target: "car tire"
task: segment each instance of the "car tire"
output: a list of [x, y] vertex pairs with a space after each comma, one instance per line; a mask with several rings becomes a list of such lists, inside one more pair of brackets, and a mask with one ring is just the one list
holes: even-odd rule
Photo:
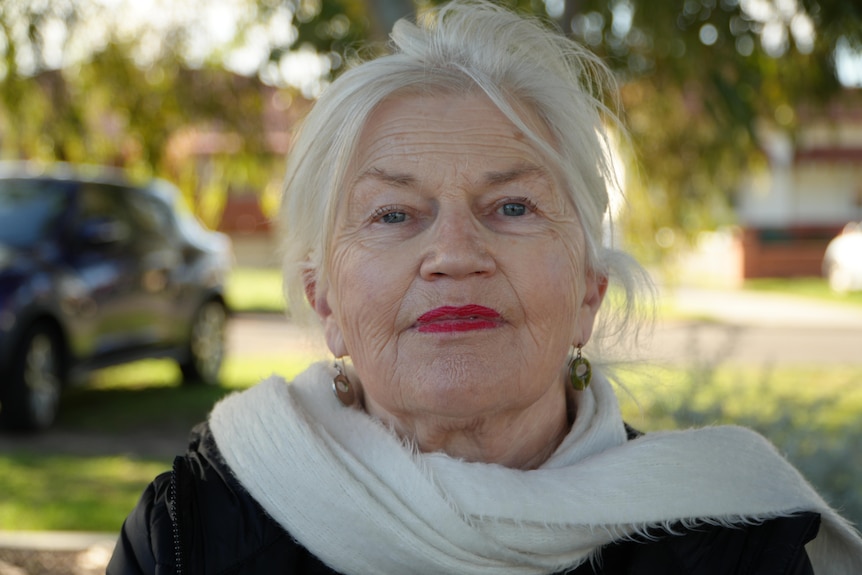
[[193, 319], [186, 348], [185, 358], [180, 364], [184, 384], [196, 384], [219, 385], [219, 375], [225, 355], [225, 346], [227, 319], [227, 310], [223, 304], [216, 300], [210, 300], [202, 305], [197, 311]]
[[56, 331], [49, 324], [35, 324], [27, 330], [16, 349], [10, 371], [11, 378], [6, 382], [5, 399], [0, 407], [0, 423], [3, 427], [17, 430], [36, 431], [48, 428], [55, 420], [58, 412], [65, 374], [62, 345]]

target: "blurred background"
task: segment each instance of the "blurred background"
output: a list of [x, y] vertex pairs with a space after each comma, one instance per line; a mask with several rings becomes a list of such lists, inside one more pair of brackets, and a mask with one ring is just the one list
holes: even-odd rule
[[[273, 218], [293, 127], [321, 91], [360, 54], [375, 53], [395, 19], [419, 12], [433, 1], [392, 0], [0, 0], [0, 405], [0, 573], [102, 573], [115, 534], [147, 482], [184, 450], [186, 433], [221, 396], [276, 372], [288, 378], [327, 354], [316, 338], [292, 323], [281, 293]], [[862, 202], [862, 3], [843, 0], [517, 0], [506, 3], [543, 17], [599, 54], [616, 71], [620, 89], [619, 108], [631, 140], [619, 149], [626, 200], [614, 208], [614, 240], [648, 266], [661, 289], [656, 333], [622, 355], [623, 408], [630, 423], [645, 430], [732, 422], [751, 426], [766, 434], [847, 517], [862, 523]]]

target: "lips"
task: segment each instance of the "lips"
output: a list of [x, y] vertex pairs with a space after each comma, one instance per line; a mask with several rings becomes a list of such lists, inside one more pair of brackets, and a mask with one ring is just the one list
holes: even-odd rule
[[421, 315], [416, 322], [416, 327], [419, 332], [428, 333], [463, 332], [468, 331], [499, 328], [501, 317], [498, 312], [490, 308], [474, 304], [457, 307], [451, 306], [443, 306], [429, 311]]

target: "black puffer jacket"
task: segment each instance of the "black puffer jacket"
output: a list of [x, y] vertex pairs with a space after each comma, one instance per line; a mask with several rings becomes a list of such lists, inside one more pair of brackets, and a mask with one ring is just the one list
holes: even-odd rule
[[[204, 424], [194, 430], [188, 454], [176, 458], [173, 471], [158, 476], [144, 493], [139, 503], [124, 524], [114, 555], [107, 569], [107, 575], [158, 574], [286, 574], [331, 575], [336, 573], [303, 547], [266, 514], [233, 477], [222, 461], [208, 427]], [[804, 546], [818, 531], [820, 519], [816, 513], [803, 513], [790, 518], [775, 519], [756, 526], [728, 528], [706, 526], [693, 530], [679, 529], [676, 536], [656, 534], [656, 539], [645, 542], [622, 542], [604, 548], [600, 568], [585, 564], [571, 573], [575, 575], [681, 575], [686, 574], [709, 575], [746, 574], [771, 575], [803, 575], [813, 573]], [[385, 553], [385, 542], [381, 542], [380, 553]]]

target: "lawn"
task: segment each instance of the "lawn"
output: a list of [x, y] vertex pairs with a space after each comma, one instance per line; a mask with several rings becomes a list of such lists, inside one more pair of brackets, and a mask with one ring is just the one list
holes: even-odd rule
[[831, 504], [857, 525], [862, 524], [862, 462], [857, 455], [857, 446], [862, 444], [862, 366], [791, 366], [767, 368], [762, 367], [722, 365], [716, 368], [683, 370], [664, 368], [641, 369], [637, 375], [622, 373], [619, 378], [626, 383], [626, 391], [619, 391], [624, 417], [633, 426], [647, 432], [660, 429], [680, 429], [720, 424], [736, 424], [754, 429], [769, 438]]
[[284, 313], [286, 307], [282, 287], [282, 276], [280, 270], [273, 268], [237, 268], [232, 271], [228, 278], [226, 289], [226, 297], [228, 305], [234, 312], [265, 312]]
[[0, 525], [6, 530], [75, 530], [117, 532], [125, 515], [132, 509], [147, 482], [166, 469], [164, 461], [141, 460], [123, 456], [99, 457], [86, 457], [66, 455], [48, 455], [22, 452], [0, 454]]
[[[172, 458], [143, 458], [121, 453], [104, 456], [35, 453], [31, 450], [12, 448], [0, 455], [0, 528], [16, 530], [88, 530], [113, 532], [118, 530], [125, 516], [134, 505], [146, 484], [157, 474], [170, 468]], [[228, 358], [223, 373], [222, 386], [179, 386], [180, 372], [169, 361], [145, 361], [97, 372], [88, 386], [71, 390], [64, 399], [63, 409], [56, 424], [56, 430], [67, 434], [111, 435], [119, 439], [154, 429], [160, 434], [173, 433], [183, 436], [195, 424], [204, 419], [214, 403], [226, 394], [252, 385], [268, 374], [278, 373], [287, 378], [293, 377], [308, 365], [310, 359], [297, 355], [273, 357]]]
[[825, 278], [805, 277], [802, 278], [769, 278], [749, 280], [742, 286], [745, 290], [776, 293], [803, 297], [816, 300], [862, 307], [862, 291], [841, 294], [831, 291]]
[[[625, 419], [643, 431], [724, 423], [748, 425], [767, 435], [830, 501], [857, 523], [862, 519], [862, 463], [850, 456], [850, 447], [862, 443], [862, 367], [810, 367], [777, 368], [767, 372], [763, 368], [723, 366], [709, 371], [657, 367], [619, 373], [627, 391], [619, 390]], [[0, 525], [7, 529], [116, 531], [148, 481], [171, 465], [169, 459], [138, 458], [121, 454], [108, 456], [42, 455], [16, 450], [0, 455]], [[243, 375], [250, 366], [241, 360], [227, 366], [225, 386], [217, 388], [177, 386], [171, 370], [156, 363], [97, 381], [93, 386], [74, 392], [58, 425], [70, 431], [129, 433], [146, 426], [186, 429], [204, 417], [215, 400], [229, 392], [255, 383]], [[305, 359], [280, 357], [254, 360], [255, 369], [279, 372], [289, 377], [305, 367]]]

